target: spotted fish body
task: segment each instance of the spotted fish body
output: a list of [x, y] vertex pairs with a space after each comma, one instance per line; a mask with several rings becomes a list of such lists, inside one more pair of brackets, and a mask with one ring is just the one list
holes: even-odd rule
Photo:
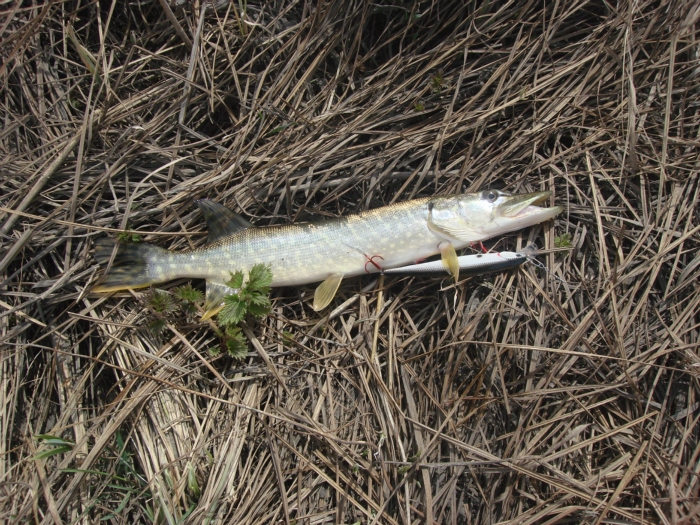
[[[181, 252], [172, 252], [144, 243], [120, 246], [110, 271], [95, 290], [102, 291], [141, 287], [178, 278], [201, 278], [207, 281], [206, 318], [218, 311], [224, 294], [231, 291], [223, 283], [229, 280], [232, 272], [239, 270], [245, 272], [260, 263], [270, 266], [273, 278], [272, 286], [290, 286], [323, 281], [316, 291], [314, 305], [317, 310], [326, 306], [333, 298], [342, 278], [404, 266], [438, 253], [442, 254], [445, 265], [457, 277], [458, 267], [455, 250], [496, 235], [541, 222], [562, 212], [560, 207], [542, 208], [532, 205], [548, 198], [549, 192], [520, 195], [511, 195], [494, 190], [479, 193], [417, 199], [323, 222], [254, 227], [230, 210], [210, 201], [200, 201], [199, 205], [210, 226], [209, 242], [205, 247]], [[106, 263], [112, 256], [112, 245], [103, 241], [97, 245], [96, 257]]]
[[[358, 214], [316, 223], [293, 224], [246, 229], [221, 239], [205, 247], [183, 252], [165, 252], [162, 257], [151, 259], [148, 270], [155, 281], [165, 281], [180, 277], [201, 278], [220, 283], [229, 280], [231, 271], [245, 271], [260, 263], [270, 266], [273, 278], [272, 286], [291, 286], [323, 281], [331, 275], [339, 273], [347, 277], [378, 271], [378, 266], [390, 268], [405, 265], [438, 252], [437, 246], [441, 241], [428, 229], [426, 216], [428, 199], [419, 199]], [[377, 266], [369, 262], [372, 256]]]

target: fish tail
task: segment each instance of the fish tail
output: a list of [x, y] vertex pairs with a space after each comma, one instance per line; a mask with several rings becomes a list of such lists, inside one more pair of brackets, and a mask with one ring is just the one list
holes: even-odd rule
[[95, 258], [102, 267], [107, 268], [115, 248], [117, 252], [107, 273], [92, 291], [107, 292], [124, 289], [142, 288], [168, 279], [161, 275], [154, 275], [154, 271], [159, 265], [153, 263], [169, 253], [165, 249], [146, 243], [116, 243], [107, 237], [96, 240], [95, 247]]

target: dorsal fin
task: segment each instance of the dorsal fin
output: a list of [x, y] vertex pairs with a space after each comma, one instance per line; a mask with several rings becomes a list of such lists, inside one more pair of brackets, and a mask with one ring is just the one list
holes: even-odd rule
[[209, 231], [207, 241], [208, 245], [222, 238], [254, 226], [237, 213], [220, 204], [207, 199], [203, 199], [196, 202], [207, 223]]

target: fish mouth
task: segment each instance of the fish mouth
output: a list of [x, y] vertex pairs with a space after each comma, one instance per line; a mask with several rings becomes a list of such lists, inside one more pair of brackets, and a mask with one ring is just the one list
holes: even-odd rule
[[541, 208], [537, 206], [547, 200], [552, 195], [552, 191], [544, 191], [514, 195], [509, 195], [504, 197], [504, 202], [500, 204], [498, 209], [501, 216], [506, 218], [517, 219], [534, 215], [538, 217], [538, 222], [546, 220], [555, 216], [562, 212], [564, 207], [558, 206], [547, 208]]

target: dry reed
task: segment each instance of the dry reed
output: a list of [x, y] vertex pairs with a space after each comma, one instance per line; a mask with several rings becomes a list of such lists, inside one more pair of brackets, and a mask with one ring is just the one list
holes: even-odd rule
[[[699, 8], [694, 1], [434, 2], [290, 1], [169, 4], [162, 2], [1, 2], [0, 177], [0, 521], [22, 523], [257, 523], [476, 524], [590, 523], [689, 524], [700, 521], [700, 366], [698, 166], [700, 73]], [[330, 315], [315, 314], [309, 307], [310, 287], [274, 291], [272, 315], [247, 330], [252, 346], [243, 362], [208, 354], [221, 343], [209, 324], [173, 317], [161, 333], [152, 334], [144, 293], [93, 294], [99, 269], [91, 256], [94, 238], [128, 229], [172, 250], [203, 244], [205, 226], [193, 202], [205, 197], [230, 205], [258, 224], [321, 219], [424, 195], [484, 189], [549, 190], [568, 211], [554, 222], [488, 242], [494, 249], [516, 249], [533, 240], [545, 248], [542, 264], [457, 284], [422, 278], [353, 279], [344, 283]], [[61, 448], [35, 436], [54, 435], [66, 441]]]

